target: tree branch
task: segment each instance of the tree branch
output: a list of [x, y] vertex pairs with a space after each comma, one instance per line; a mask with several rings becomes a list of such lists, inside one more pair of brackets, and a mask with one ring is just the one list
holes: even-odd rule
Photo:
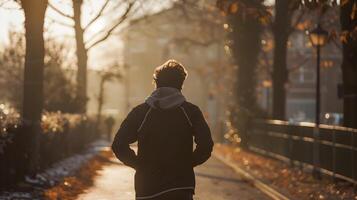
[[331, 40], [336, 47], [340, 50], [342, 50], [342, 45], [335, 40], [337, 39], [333, 39]]
[[[100, 43], [106, 40], [112, 33], [121, 23], [127, 19], [128, 15], [133, 7], [134, 3], [132, 2], [130, 3], [129, 3], [128, 7], [125, 12], [118, 20], [115, 24], [111, 26], [102, 37], [98, 39], [86, 48], [88, 50], [89, 50]], [[98, 33], [105, 32], [103, 31], [102, 31]]]
[[270, 59], [268, 57], [268, 53], [264, 51], [262, 51], [262, 54], [261, 54], [263, 58], [263, 62], [265, 63], [265, 66], [267, 73], [272, 80], [273, 74], [272, 67], [270, 63], [269, 64]]
[[53, 5], [49, 2], [48, 1], [48, 6], [53, 10], [64, 17], [65, 17], [72, 20], [74, 19], [74, 17], [70, 15], [65, 13]]
[[73, 28], [74, 28], [74, 25], [69, 24], [58, 20], [54, 19], [50, 17], [47, 18], [52, 22], [66, 27]]
[[103, 13], [109, 2], [109, 0], [105, 0], [107, 1], [102, 5], [101, 9], [100, 9], [95, 17], [89, 21], [89, 23], [85, 26], [83, 30], [85, 31], [87, 29], [97, 20], [103, 15]]
[[[2, 0], [2, 1], [0, 0], [0, 7], [7, 10], [21, 10], [21, 5], [19, 4], [22, 4], [18, 1], [8, 0]], [[11, 7], [11, 4], [14, 3], [15, 1], [14, 7]], [[7, 4], [10, 3], [10, 7], [6, 6], [6, 4]], [[16, 7], [15, 5], [16, 3]]]
[[304, 15], [305, 15], [305, 11], [304, 10], [300, 12], [296, 19], [296, 20], [291, 26], [289, 30], [289, 35], [294, 31], [296, 27], [302, 20]]
[[311, 59], [309, 58], [311, 57], [306, 57], [304, 60], [292, 67], [287, 70], [290, 72], [294, 71], [298, 69], [302, 66]]

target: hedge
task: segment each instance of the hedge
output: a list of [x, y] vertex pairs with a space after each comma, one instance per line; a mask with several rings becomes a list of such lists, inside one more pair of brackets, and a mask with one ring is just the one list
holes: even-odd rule
[[[84, 115], [74, 114], [64, 114], [60, 112], [51, 113], [49, 112], [44, 112], [41, 123], [39, 162], [38, 170], [42, 170], [48, 167], [55, 162], [69, 156], [82, 150], [96, 137], [94, 120]], [[20, 115], [13, 109], [4, 106], [4, 104], [0, 104], [0, 178], [0, 187], [7, 187], [23, 179], [26, 174], [29, 170], [29, 157], [30, 147], [29, 143], [31, 135], [28, 132], [28, 126], [20, 120]]]

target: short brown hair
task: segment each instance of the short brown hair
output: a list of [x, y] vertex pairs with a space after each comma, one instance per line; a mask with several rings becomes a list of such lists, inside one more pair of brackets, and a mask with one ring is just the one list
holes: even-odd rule
[[181, 90], [182, 88], [183, 83], [187, 76], [187, 72], [184, 66], [175, 60], [171, 59], [155, 69], [153, 76], [157, 86], [157, 88], [162, 87], [173, 87], [178, 89]]

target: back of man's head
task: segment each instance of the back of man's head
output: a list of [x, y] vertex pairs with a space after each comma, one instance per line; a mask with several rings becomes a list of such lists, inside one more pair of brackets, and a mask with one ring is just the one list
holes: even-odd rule
[[187, 72], [183, 65], [178, 62], [174, 60], [170, 59], [160, 66], [156, 68], [153, 75], [156, 85], [157, 88], [164, 87], [171, 87], [176, 88], [180, 90], [182, 89], [183, 83], [187, 76]]

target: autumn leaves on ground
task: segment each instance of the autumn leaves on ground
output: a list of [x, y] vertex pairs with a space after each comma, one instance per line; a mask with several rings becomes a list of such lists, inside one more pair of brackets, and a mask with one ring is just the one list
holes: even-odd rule
[[65, 177], [62, 181], [53, 187], [48, 189], [44, 191], [44, 199], [53, 200], [61, 199], [62, 200], [71, 200], [76, 199], [76, 197], [84, 191], [93, 185], [95, 176], [97, 175], [99, 170], [102, 169], [105, 165], [110, 163], [110, 158], [113, 156], [112, 152], [107, 150], [108, 151], [103, 151], [89, 160], [82, 166], [74, 176]]
[[344, 199], [357, 200], [357, 195], [354, 190], [353, 184], [344, 181], [338, 180], [333, 181], [331, 177], [322, 177], [322, 180], [317, 180], [309, 173], [298, 167], [292, 167], [286, 163], [258, 155], [258, 154], [235, 147], [227, 145], [216, 145], [215, 150], [220, 154], [228, 157], [237, 165], [258, 179], [261, 180], [279, 191], [290, 196], [295, 199], [309, 199], [313, 200], [320, 199]]
[[[311, 174], [297, 167], [292, 168], [288, 164], [247, 151], [237, 147], [218, 143], [215, 147], [215, 152], [229, 159], [235, 164], [258, 179], [264, 182], [280, 192], [294, 199], [357, 199], [357, 196], [354, 192], [353, 185], [343, 181], [333, 181], [332, 178], [324, 177], [320, 180], [314, 179]], [[100, 151], [100, 153], [87, 161], [78, 171], [74, 176], [66, 177], [56, 185], [44, 191], [44, 199], [53, 200], [61, 199], [62, 200], [70, 200], [75, 199], [81, 194], [94, 185], [95, 179], [101, 169], [105, 166], [113, 162], [109, 160], [114, 156], [110, 150]]]

